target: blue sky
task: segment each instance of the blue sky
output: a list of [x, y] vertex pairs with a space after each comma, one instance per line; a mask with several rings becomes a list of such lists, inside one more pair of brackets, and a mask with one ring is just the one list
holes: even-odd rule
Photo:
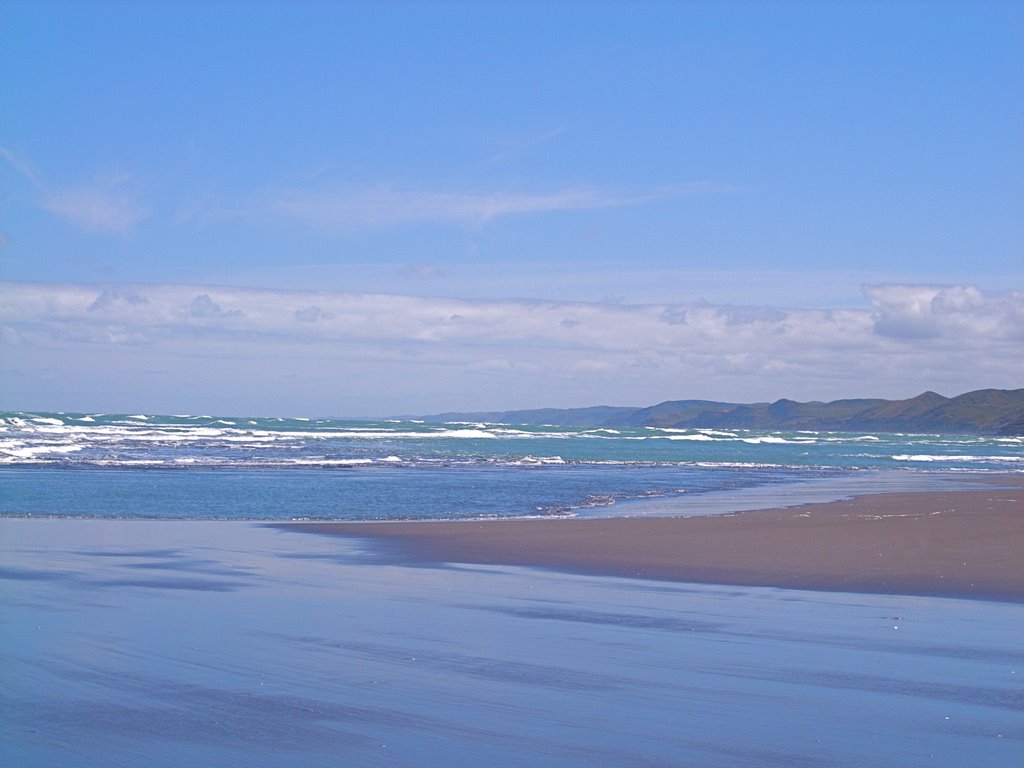
[[0, 256], [4, 408], [356, 414], [605, 403], [642, 404], [684, 397], [759, 400], [781, 397], [910, 396], [920, 391], [1021, 386], [1024, 368], [1013, 351], [1024, 339], [1024, 9], [1018, 3], [188, 3], [82, 3], [7, 2], [0, 9]]

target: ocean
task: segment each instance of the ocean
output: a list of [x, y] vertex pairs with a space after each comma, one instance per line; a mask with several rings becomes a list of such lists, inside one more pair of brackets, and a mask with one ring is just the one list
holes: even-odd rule
[[483, 423], [428, 424], [418, 420], [363, 421], [302, 418], [260, 418], [7, 412], [0, 414], [0, 515], [12, 517], [86, 517], [132, 519], [311, 520], [381, 520], [668, 514], [685, 515], [827, 500], [877, 490], [921, 490], [952, 482], [970, 482], [986, 475], [1024, 472], [1024, 437], [635, 428], [591, 429]]

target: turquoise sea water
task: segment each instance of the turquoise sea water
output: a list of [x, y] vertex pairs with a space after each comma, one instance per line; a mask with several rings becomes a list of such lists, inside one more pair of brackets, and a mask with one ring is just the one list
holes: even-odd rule
[[555, 515], [684, 514], [770, 505], [782, 497], [795, 503], [877, 490], [915, 489], [992, 474], [1024, 471], [1024, 438], [998, 437], [636, 428], [592, 429], [477, 423], [429, 424], [411, 420], [363, 421], [304, 419], [42, 413], [1, 413], [0, 418], [0, 515], [123, 518], [252, 519], [433, 519]]

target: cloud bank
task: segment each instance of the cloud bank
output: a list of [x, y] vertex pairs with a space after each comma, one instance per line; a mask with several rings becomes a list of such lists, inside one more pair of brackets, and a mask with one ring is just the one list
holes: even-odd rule
[[531, 405], [581, 405], [605, 402], [640, 404], [676, 397], [760, 400], [776, 397], [907, 396], [928, 388], [953, 393], [983, 386], [1020, 387], [1024, 374], [1019, 348], [1024, 338], [1024, 292], [985, 292], [969, 286], [878, 285], [864, 288], [871, 307], [860, 309], [808, 309], [700, 304], [629, 305], [605, 303], [451, 299], [354, 293], [261, 290], [189, 285], [119, 285], [0, 283], [0, 327], [7, 357], [22, 361], [21, 378], [34, 376], [31, 361], [52, 371], [69, 367], [67, 361], [118, 361], [123, 370], [107, 372], [130, 379], [139, 360], [159, 361], [170, 390], [187, 369], [192, 386], [203, 386], [203, 367], [195, 361], [215, 359], [222, 373], [264, 370], [269, 388], [285, 359], [289, 371], [319, 380], [316, 397], [325, 396], [332, 381], [345, 391], [348, 413], [363, 397], [372, 410], [393, 413], [435, 408], [515, 407]]

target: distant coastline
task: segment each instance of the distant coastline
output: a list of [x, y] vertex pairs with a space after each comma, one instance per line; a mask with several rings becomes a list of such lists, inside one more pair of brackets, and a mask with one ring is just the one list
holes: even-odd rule
[[429, 421], [489, 421], [533, 425], [542, 424], [605, 427], [709, 428], [866, 432], [974, 434], [1004, 436], [1024, 435], [1024, 388], [1011, 390], [987, 389], [976, 390], [950, 398], [930, 391], [906, 400], [864, 399], [845, 399], [828, 402], [798, 402], [784, 398], [771, 403], [733, 403], [703, 400], [674, 400], [647, 407], [600, 406], [564, 409], [552, 408], [483, 412], [449, 412], [421, 417]]

